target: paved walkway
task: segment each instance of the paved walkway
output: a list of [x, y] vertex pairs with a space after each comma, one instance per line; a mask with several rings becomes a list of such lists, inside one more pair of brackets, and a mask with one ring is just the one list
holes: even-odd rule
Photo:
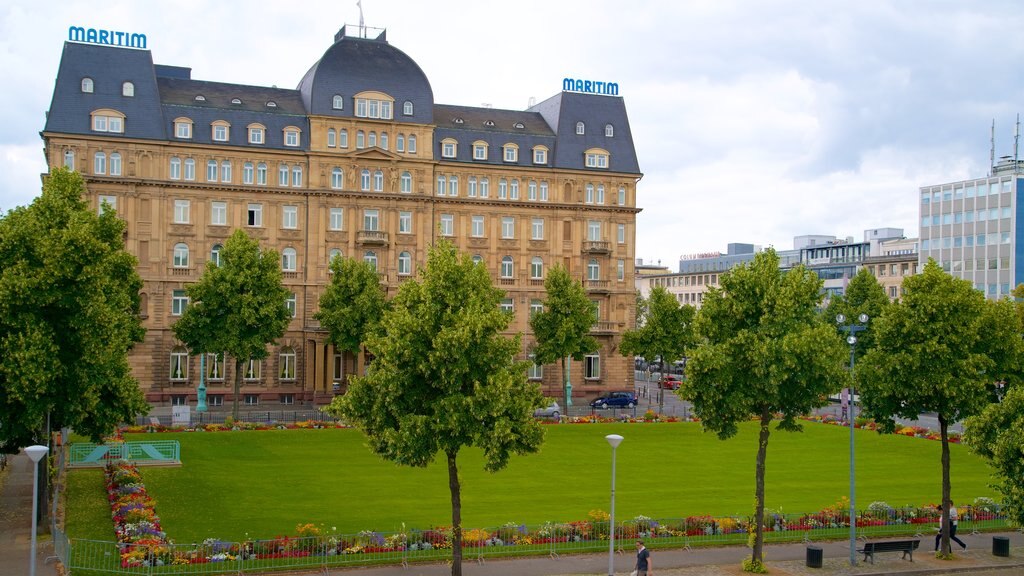
[[[1024, 534], [1015, 531], [996, 534], [958, 534], [969, 546], [968, 551], [957, 551], [953, 560], [937, 560], [931, 552], [932, 542], [931, 534], [926, 534], [913, 562], [902, 560], [899, 553], [879, 554], [874, 565], [859, 561], [856, 567], [850, 567], [848, 541], [838, 541], [814, 543], [822, 548], [824, 560], [822, 569], [806, 567], [806, 544], [767, 545], [764, 557], [773, 576], [869, 576], [891, 574], [902, 576], [920, 576], [959, 573], [993, 576], [1024, 575]], [[25, 453], [10, 457], [7, 469], [0, 474], [0, 576], [26, 576], [29, 572], [32, 481], [32, 465]], [[480, 563], [470, 559], [463, 563], [463, 575], [468, 576], [513, 576], [608, 575], [608, 554], [588, 554], [553, 557], [541, 557], [510, 560], [491, 560]], [[745, 547], [733, 546], [684, 550], [653, 550], [652, 555], [655, 576], [743, 576], [739, 563], [750, 553]], [[358, 576], [445, 576], [451, 573], [447, 564], [414, 565], [408, 567], [394, 566], [322, 570], [313, 573]], [[56, 562], [46, 560], [54, 553], [49, 535], [44, 534], [38, 539], [37, 576], [58, 576]], [[997, 557], [992, 554], [992, 542], [995, 535], [1009, 537], [1011, 547], [1010, 558]], [[631, 570], [634, 557], [631, 553], [615, 555], [614, 566], [616, 575], [627, 575]]]

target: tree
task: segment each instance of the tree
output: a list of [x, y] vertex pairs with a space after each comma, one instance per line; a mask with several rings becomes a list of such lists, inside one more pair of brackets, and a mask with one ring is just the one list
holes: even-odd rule
[[126, 226], [112, 210], [91, 211], [81, 197], [85, 186], [80, 174], [59, 168], [46, 177], [41, 195], [28, 206], [14, 209], [0, 219], [0, 356], [4, 359], [0, 366], [0, 451], [9, 452], [34, 443], [47, 443], [49, 430], [68, 427], [97, 441], [114, 430], [118, 424], [150, 410], [136, 380], [131, 375], [127, 354], [145, 336], [139, 315], [142, 280], [135, 271], [136, 259], [124, 250], [122, 235]]
[[335, 257], [331, 263], [332, 279], [321, 297], [319, 310], [314, 316], [329, 333], [329, 341], [341, 350], [357, 355], [367, 336], [378, 324], [387, 304], [384, 291], [381, 286], [376, 269], [369, 263], [349, 258]]
[[567, 357], [579, 361], [587, 354], [598, 349], [598, 342], [589, 334], [597, 318], [597, 305], [588, 299], [582, 284], [573, 280], [566, 269], [556, 264], [549, 272], [544, 284], [547, 297], [544, 302], [544, 309], [531, 317], [530, 325], [537, 342], [533, 352], [537, 364], [548, 364], [557, 360], [561, 362], [563, 381], [563, 396], [566, 409], [572, 404]]
[[[861, 314], [865, 314], [871, 319], [878, 319], [891, 302], [882, 286], [866, 267], [862, 267], [849, 283], [844, 294], [836, 296], [830, 299], [825, 315], [827, 321], [834, 321], [838, 314], [842, 314], [851, 321], [857, 319]], [[855, 358], [860, 359], [869, 350], [874, 347], [875, 338], [872, 330], [868, 329], [858, 332], [855, 350]], [[837, 323], [836, 328], [845, 338], [846, 334]]]
[[738, 266], [720, 276], [721, 288], [709, 288], [698, 313], [695, 326], [697, 345], [691, 352], [687, 366], [688, 379], [683, 389], [683, 396], [691, 402], [705, 429], [713, 431], [723, 440], [736, 435], [738, 423], [754, 417], [760, 425], [755, 477], [755, 531], [752, 556], [746, 566], [752, 570], [763, 566], [764, 484], [770, 425], [776, 414], [781, 418], [776, 428], [785, 431], [801, 431], [797, 418], [827, 403], [827, 395], [839, 390], [848, 377], [844, 369], [846, 348], [829, 322], [818, 312], [822, 283], [814, 273], [800, 266], [786, 272], [779, 271], [779, 260], [773, 249], [756, 255], [751, 263]]
[[994, 487], [1003, 495], [1003, 510], [1012, 525], [1024, 526], [1024, 387], [1018, 386], [1009, 390], [1000, 402], [988, 405], [980, 415], [969, 418], [965, 425], [964, 442], [976, 453], [989, 460], [999, 481]]
[[257, 242], [239, 229], [228, 239], [221, 254], [221, 264], [212, 261], [208, 263], [200, 280], [186, 289], [190, 303], [180, 318], [172, 327], [174, 333], [194, 354], [209, 353], [225, 353], [235, 359], [234, 384], [233, 418], [238, 418], [240, 389], [245, 365], [252, 360], [262, 360], [268, 356], [267, 346], [283, 335], [292, 317], [286, 303], [289, 293], [282, 284], [281, 264], [277, 252], [272, 250], [261, 251]]
[[536, 453], [544, 439], [542, 429], [531, 413], [544, 402], [538, 386], [526, 379], [527, 363], [514, 361], [520, 349], [519, 337], [502, 336], [512, 317], [498, 308], [504, 292], [494, 287], [485, 267], [478, 265], [448, 242], [444, 241], [430, 250], [429, 258], [418, 279], [404, 282], [381, 321], [381, 329], [369, 335], [368, 348], [375, 353], [367, 375], [353, 378], [347, 394], [335, 398], [329, 409], [367, 434], [369, 448], [385, 459], [406, 466], [427, 467], [441, 451], [446, 459], [451, 500], [453, 535], [453, 576], [461, 575], [462, 546], [461, 495], [457, 458], [462, 447], [477, 447], [483, 452], [485, 470], [494, 472], [505, 468], [512, 454]]
[[[650, 360], [660, 357], [664, 365], [684, 356], [686, 352], [693, 344], [693, 320], [697, 310], [691, 305], [681, 306], [676, 298], [660, 285], [652, 289], [649, 297], [642, 302], [645, 313], [642, 326], [634, 330], [627, 330], [623, 335], [619, 348], [621, 353], [626, 356], [638, 355]], [[660, 374], [664, 380], [665, 371], [663, 367]]]
[[[876, 344], [857, 366], [857, 377], [861, 384], [861, 400], [865, 415], [874, 418], [883, 432], [894, 432], [897, 418], [916, 419], [923, 412], [934, 412], [937, 416], [942, 447], [941, 454], [943, 522], [947, 526], [950, 497], [950, 457], [948, 435], [948, 425], [980, 413], [992, 397], [993, 384], [1005, 375], [992, 359], [996, 356], [1014, 357], [1013, 346], [1019, 347], [1020, 335], [1015, 330], [1014, 312], [1008, 302], [999, 305], [987, 301], [983, 293], [974, 289], [970, 282], [955, 278], [945, 272], [930, 258], [921, 274], [906, 278], [903, 283], [904, 296], [872, 324]], [[950, 553], [948, 531], [943, 531], [942, 552]]]

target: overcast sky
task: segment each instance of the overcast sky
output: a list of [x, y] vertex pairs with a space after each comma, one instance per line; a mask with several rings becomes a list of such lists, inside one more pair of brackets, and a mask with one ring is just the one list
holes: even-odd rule
[[[437, 103], [521, 110], [560, 91], [563, 77], [618, 82], [628, 111], [643, 178], [638, 185], [637, 257], [675, 267], [681, 254], [724, 250], [730, 241], [790, 249], [794, 235], [823, 234], [861, 238], [865, 228], [895, 227], [916, 238], [918, 187], [988, 174], [991, 124], [996, 123], [996, 156], [1012, 155], [1015, 117], [1024, 107], [1024, 14], [1016, 2], [729, 0], [614, 1], [361, 0], [366, 26], [386, 28], [388, 41], [417, 61], [431, 83]], [[65, 1], [14, 0], [0, 5], [0, 68], [5, 82], [0, 94], [0, 157], [6, 177], [0, 180], [0, 210], [29, 203], [38, 193], [44, 165], [40, 136], [69, 25], [144, 33], [156, 63], [192, 67], [194, 79], [293, 88], [328, 47], [342, 24], [358, 25], [360, 13], [355, 1]]]

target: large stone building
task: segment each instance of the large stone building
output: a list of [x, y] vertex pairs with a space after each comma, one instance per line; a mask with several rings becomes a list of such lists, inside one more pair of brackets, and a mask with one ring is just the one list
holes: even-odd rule
[[[271, 346], [269, 358], [245, 367], [243, 403], [261, 407], [326, 403], [357, 367], [351, 356], [336, 352], [313, 316], [330, 277], [329, 260], [339, 254], [375, 263], [389, 295], [418, 272], [432, 243], [444, 236], [485, 265], [508, 296], [501, 305], [515, 313], [511, 331], [524, 333], [523, 357], [533, 345], [527, 319], [545, 297], [543, 282], [549, 267], [560, 263], [582, 282], [600, 311], [593, 328], [601, 349], [570, 368], [574, 391], [591, 397], [608, 388], [632, 387], [632, 360], [617, 354], [617, 343], [634, 317], [634, 246], [639, 170], [624, 102], [614, 84], [566, 80], [562, 91], [524, 111], [437, 104], [425, 73], [411, 58], [388, 43], [383, 31], [343, 29], [292, 90], [193, 79], [189, 68], [153, 64], [152, 53], [133, 37], [135, 48], [88, 43], [100, 37], [72, 29], [64, 49], [43, 136], [48, 166], [70, 166], [86, 177], [88, 201], [99, 211], [110, 205], [127, 223], [126, 246], [138, 259], [146, 340], [132, 352], [133, 369], [151, 404], [193, 404], [201, 365], [175, 338], [170, 328], [188, 304], [184, 288], [198, 279], [234, 229], [242, 228], [265, 247], [278, 250], [294, 317], [285, 336]], [[209, 405], [230, 403], [233, 363], [211, 354], [204, 361]], [[558, 366], [541, 366], [529, 371], [551, 394], [561, 389]]]

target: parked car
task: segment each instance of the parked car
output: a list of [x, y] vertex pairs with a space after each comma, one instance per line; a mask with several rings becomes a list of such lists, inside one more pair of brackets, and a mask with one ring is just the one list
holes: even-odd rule
[[546, 407], [536, 409], [534, 413], [534, 417], [539, 418], [550, 418], [554, 420], [559, 420], [561, 412], [559, 404], [555, 401], [552, 401], [551, 404]]
[[660, 389], [677, 390], [681, 387], [682, 377], [676, 374], [665, 374], [659, 382]]
[[637, 398], [634, 392], [620, 391], [622, 392], [611, 392], [604, 395], [591, 402], [591, 407], [603, 409], [612, 408], [632, 408], [637, 405]]

